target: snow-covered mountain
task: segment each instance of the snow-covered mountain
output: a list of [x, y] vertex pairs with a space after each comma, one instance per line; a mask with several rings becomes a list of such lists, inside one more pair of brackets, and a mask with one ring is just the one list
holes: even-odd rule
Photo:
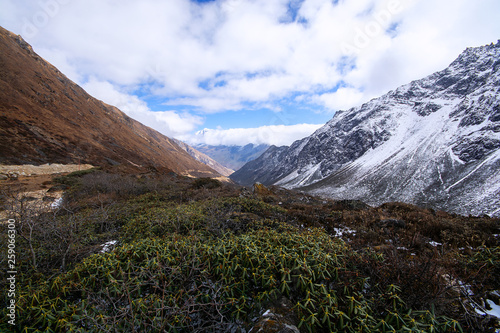
[[295, 142], [289, 147], [271, 147], [259, 158], [247, 164], [231, 176], [233, 180], [246, 184], [259, 181], [265, 184], [275, 184], [290, 188], [300, 188], [308, 192], [334, 198], [357, 199], [376, 205], [389, 201], [402, 201], [465, 214], [488, 214], [494, 216], [500, 216], [500, 41], [496, 44], [465, 50], [448, 68], [420, 80], [414, 81], [371, 101], [347, 111], [340, 111], [325, 125], [310, 136]]

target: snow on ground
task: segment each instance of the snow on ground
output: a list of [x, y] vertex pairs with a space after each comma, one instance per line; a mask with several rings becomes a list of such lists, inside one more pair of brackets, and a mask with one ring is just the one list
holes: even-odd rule
[[57, 198], [51, 205], [51, 209], [57, 209], [61, 207], [59, 206], [61, 206], [63, 202], [63, 198], [61, 197]]
[[356, 235], [356, 230], [351, 229], [347, 227], [342, 227], [344, 228], [334, 228], [334, 232], [333, 236], [335, 237], [342, 238], [342, 236], [346, 234], [349, 235]]
[[[497, 318], [497, 319], [500, 324], [500, 306], [495, 304], [493, 301], [488, 299], [484, 300], [489, 306], [492, 309], [486, 309], [484, 305], [483, 307], [471, 299], [469, 298], [471, 305], [478, 315], [489, 315]], [[459, 280], [458, 283], [462, 290], [463, 294], [469, 297], [474, 295], [473, 291], [471, 290], [470, 285], [465, 284]], [[492, 293], [496, 296], [500, 296], [500, 291], [496, 291]], [[494, 332], [500, 333], [500, 329], [498, 329]]]
[[111, 240], [101, 245], [102, 247], [100, 253], [105, 253], [110, 251], [116, 246], [117, 242], [117, 240]]
[[[484, 315], [486, 314], [491, 316], [496, 317], [500, 324], [500, 306], [496, 305], [492, 300], [487, 299], [486, 301], [491, 309], [491, 310], [486, 309], [476, 304], [473, 304], [475, 311], [480, 315]], [[500, 329], [498, 329], [494, 332], [499, 333], [500, 333]]]
[[314, 164], [316, 165], [311, 164], [300, 169], [300, 173], [298, 169], [293, 171], [282, 179], [275, 183], [275, 185], [282, 186], [286, 188], [291, 188], [298, 187], [310, 184], [315, 181], [320, 180], [314, 177], [320, 168], [322, 163]]

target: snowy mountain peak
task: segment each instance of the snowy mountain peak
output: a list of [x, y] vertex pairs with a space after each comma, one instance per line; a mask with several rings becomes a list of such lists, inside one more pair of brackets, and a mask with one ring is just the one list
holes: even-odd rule
[[205, 128], [202, 130], [200, 130], [195, 133], [196, 136], [201, 136], [201, 137], [207, 134], [210, 130], [211, 129]]
[[472, 47], [466, 49], [455, 61], [451, 63], [450, 68], [459, 69], [459, 70], [465, 67], [469, 67], [469, 69], [483, 71], [488, 69], [488, 67], [481, 67], [476, 64], [481, 64], [486, 65], [494, 59], [498, 59], [498, 55], [500, 54], [500, 40], [498, 40], [496, 44], [494, 43], [484, 46], [472, 48]]
[[500, 158], [500, 42], [485, 46], [467, 49], [444, 70], [402, 86], [380, 97], [347, 111], [338, 111], [332, 119], [310, 136], [295, 142], [289, 147], [270, 149], [258, 159], [249, 163], [233, 175], [232, 179], [245, 183], [259, 181], [265, 184], [275, 184], [290, 188], [299, 188], [314, 193], [336, 198], [360, 199], [372, 204], [378, 204], [388, 201], [403, 201], [466, 214], [481, 214], [500, 215]]

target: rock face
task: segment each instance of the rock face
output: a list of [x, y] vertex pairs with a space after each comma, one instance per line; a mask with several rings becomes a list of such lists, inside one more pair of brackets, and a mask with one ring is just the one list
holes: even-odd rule
[[300, 188], [308, 192], [338, 199], [358, 199], [376, 205], [389, 201], [400, 201], [417, 204], [464, 214], [479, 214], [500, 215], [500, 43], [465, 50], [448, 68], [420, 80], [414, 81], [351, 110], [337, 112], [329, 122], [310, 136], [295, 142], [289, 147], [271, 147], [259, 158], [247, 164], [231, 176], [233, 180], [245, 184], [260, 182], [266, 185], [275, 184], [290, 188]]
[[190, 176], [217, 177], [218, 173], [206, 165], [197, 161], [171, 139], [148, 127], [132, 119], [116, 108], [94, 98], [35, 53], [31, 47], [20, 37], [0, 27], [0, 137], [0, 164], [32, 164], [37, 165], [49, 163], [75, 164], [86, 163], [97, 166], [118, 168], [124, 171], [141, 170], [161, 170]]

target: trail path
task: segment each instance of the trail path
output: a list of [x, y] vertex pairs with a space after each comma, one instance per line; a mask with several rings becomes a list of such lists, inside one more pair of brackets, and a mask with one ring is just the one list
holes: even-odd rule
[[64, 175], [73, 172], [92, 168], [94, 166], [87, 164], [83, 165], [73, 164], [66, 165], [58, 164], [46, 164], [41, 166], [27, 165], [0, 165], [0, 183], [0, 224], [4, 223], [7, 219], [14, 217], [13, 213], [9, 211], [16, 208], [13, 203], [22, 200], [28, 205], [37, 208], [50, 210], [54, 208], [54, 203], [59, 202], [63, 195], [63, 191], [54, 189], [52, 181], [54, 177]]

